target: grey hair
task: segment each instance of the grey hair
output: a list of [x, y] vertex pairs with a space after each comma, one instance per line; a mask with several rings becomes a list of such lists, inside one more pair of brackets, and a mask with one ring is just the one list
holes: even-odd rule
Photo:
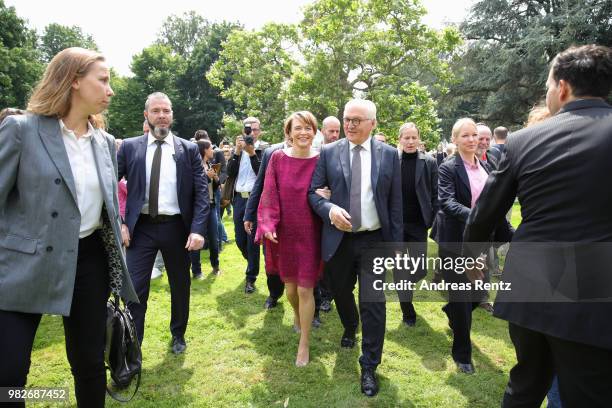
[[417, 134], [419, 137], [420, 139], [420, 131], [416, 124], [413, 122], [406, 122], [408, 123], [404, 123], [399, 129], [399, 133], [398, 136], [400, 139], [402, 134], [405, 130], [413, 128], [417, 130]]
[[261, 125], [260, 121], [258, 118], [254, 117], [250, 116], [252, 117], [247, 117], [243, 122], [244, 125], [249, 124], [256, 123]]
[[148, 95], [145, 102], [145, 108], [144, 106], [145, 111], [148, 111], [148, 108], [151, 100], [156, 99], [166, 99], [169, 103], [172, 108], [172, 103], [169, 97], [165, 93], [159, 92], [155, 92]]
[[354, 106], [357, 107], [365, 108], [367, 113], [367, 119], [376, 120], [377, 109], [375, 104], [372, 101], [363, 99], [352, 99], [345, 104], [344, 113], [349, 108]]

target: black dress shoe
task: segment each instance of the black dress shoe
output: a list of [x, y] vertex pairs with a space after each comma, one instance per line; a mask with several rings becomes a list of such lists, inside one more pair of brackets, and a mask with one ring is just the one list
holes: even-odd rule
[[476, 372], [472, 363], [461, 363], [457, 361], [455, 361], [456, 364], [459, 371], [466, 374], [473, 374]]
[[278, 305], [278, 300], [270, 296], [266, 299], [264, 306], [264, 309], [268, 310], [274, 308]]
[[331, 311], [332, 306], [331, 305], [331, 301], [326, 299], [321, 301], [320, 310], [327, 313]]
[[416, 316], [412, 316], [406, 317], [404, 316], [402, 320], [402, 322], [405, 326], [410, 327], [414, 327], [416, 324]]
[[315, 328], [315, 329], [320, 327], [322, 323], [319, 316], [317, 315], [315, 315], [312, 322], [312, 327]]
[[378, 383], [375, 372], [374, 368], [367, 368], [363, 367], [361, 374], [361, 389], [362, 393], [369, 397], [373, 397], [377, 394], [379, 390]]
[[354, 348], [356, 343], [356, 340], [355, 333], [350, 333], [345, 330], [343, 336], [342, 336], [340, 344], [342, 348]]
[[246, 294], [251, 294], [255, 291], [255, 287], [254, 282], [246, 281], [244, 290]]
[[173, 336], [172, 341], [172, 346], [171, 344], [172, 352], [177, 355], [181, 354], [185, 351], [186, 347], [186, 343], [183, 336]]

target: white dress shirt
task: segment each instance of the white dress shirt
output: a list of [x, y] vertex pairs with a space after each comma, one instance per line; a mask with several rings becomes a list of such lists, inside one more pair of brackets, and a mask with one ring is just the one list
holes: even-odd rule
[[77, 204], [81, 217], [81, 221], [79, 233], [79, 239], [84, 238], [90, 235], [102, 225], [101, 214], [103, 203], [103, 197], [93, 153], [92, 138], [95, 131], [89, 122], [87, 134], [77, 138], [73, 131], [67, 128], [60, 118], [59, 123], [75, 184], [77, 199]]
[[237, 192], [251, 192], [257, 177], [256, 173], [254, 172], [252, 168], [249, 154], [243, 150], [241, 155], [239, 169], [238, 177], [236, 181], [235, 190]]
[[[178, 203], [177, 184], [177, 177], [175, 156], [174, 135], [170, 132], [163, 140], [162, 147], [158, 203], [158, 214], [169, 215], [180, 214], [180, 208]], [[149, 132], [147, 136], [146, 165], [146, 180], [145, 201], [141, 213], [148, 214], [149, 210], [148, 206], [149, 198], [151, 169], [154, 155], [157, 146], [155, 137]]]
[[[361, 144], [362, 148], [360, 152], [361, 166], [361, 227], [356, 231], [371, 231], [381, 228], [380, 222], [375, 204], [371, 180], [372, 180], [371, 166], [372, 162], [372, 145], [371, 136]], [[353, 149], [357, 145], [349, 141], [349, 155], [351, 168], [353, 157]], [[345, 210], [350, 211], [350, 209]]]

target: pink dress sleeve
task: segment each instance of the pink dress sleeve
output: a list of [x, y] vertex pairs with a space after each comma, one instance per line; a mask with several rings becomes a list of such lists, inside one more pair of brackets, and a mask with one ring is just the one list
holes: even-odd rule
[[118, 186], [118, 192], [119, 208], [122, 219], [125, 219], [125, 211], [127, 196], [127, 184], [124, 178], [123, 178], [119, 181]]
[[257, 213], [257, 227], [255, 241], [257, 243], [262, 243], [266, 232], [276, 232], [280, 219], [280, 200], [278, 188], [278, 179], [277, 181], [278, 171], [279, 156], [283, 152], [280, 150], [273, 153], [268, 164], [264, 180], [264, 184]]

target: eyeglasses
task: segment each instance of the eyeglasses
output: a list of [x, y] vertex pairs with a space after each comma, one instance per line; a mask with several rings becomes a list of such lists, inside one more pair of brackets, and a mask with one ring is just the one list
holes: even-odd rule
[[363, 121], [372, 120], [372, 119], [351, 118], [350, 118], [344, 117], [343, 120], [345, 124], [347, 124], [352, 125], [356, 127], [360, 125]]

